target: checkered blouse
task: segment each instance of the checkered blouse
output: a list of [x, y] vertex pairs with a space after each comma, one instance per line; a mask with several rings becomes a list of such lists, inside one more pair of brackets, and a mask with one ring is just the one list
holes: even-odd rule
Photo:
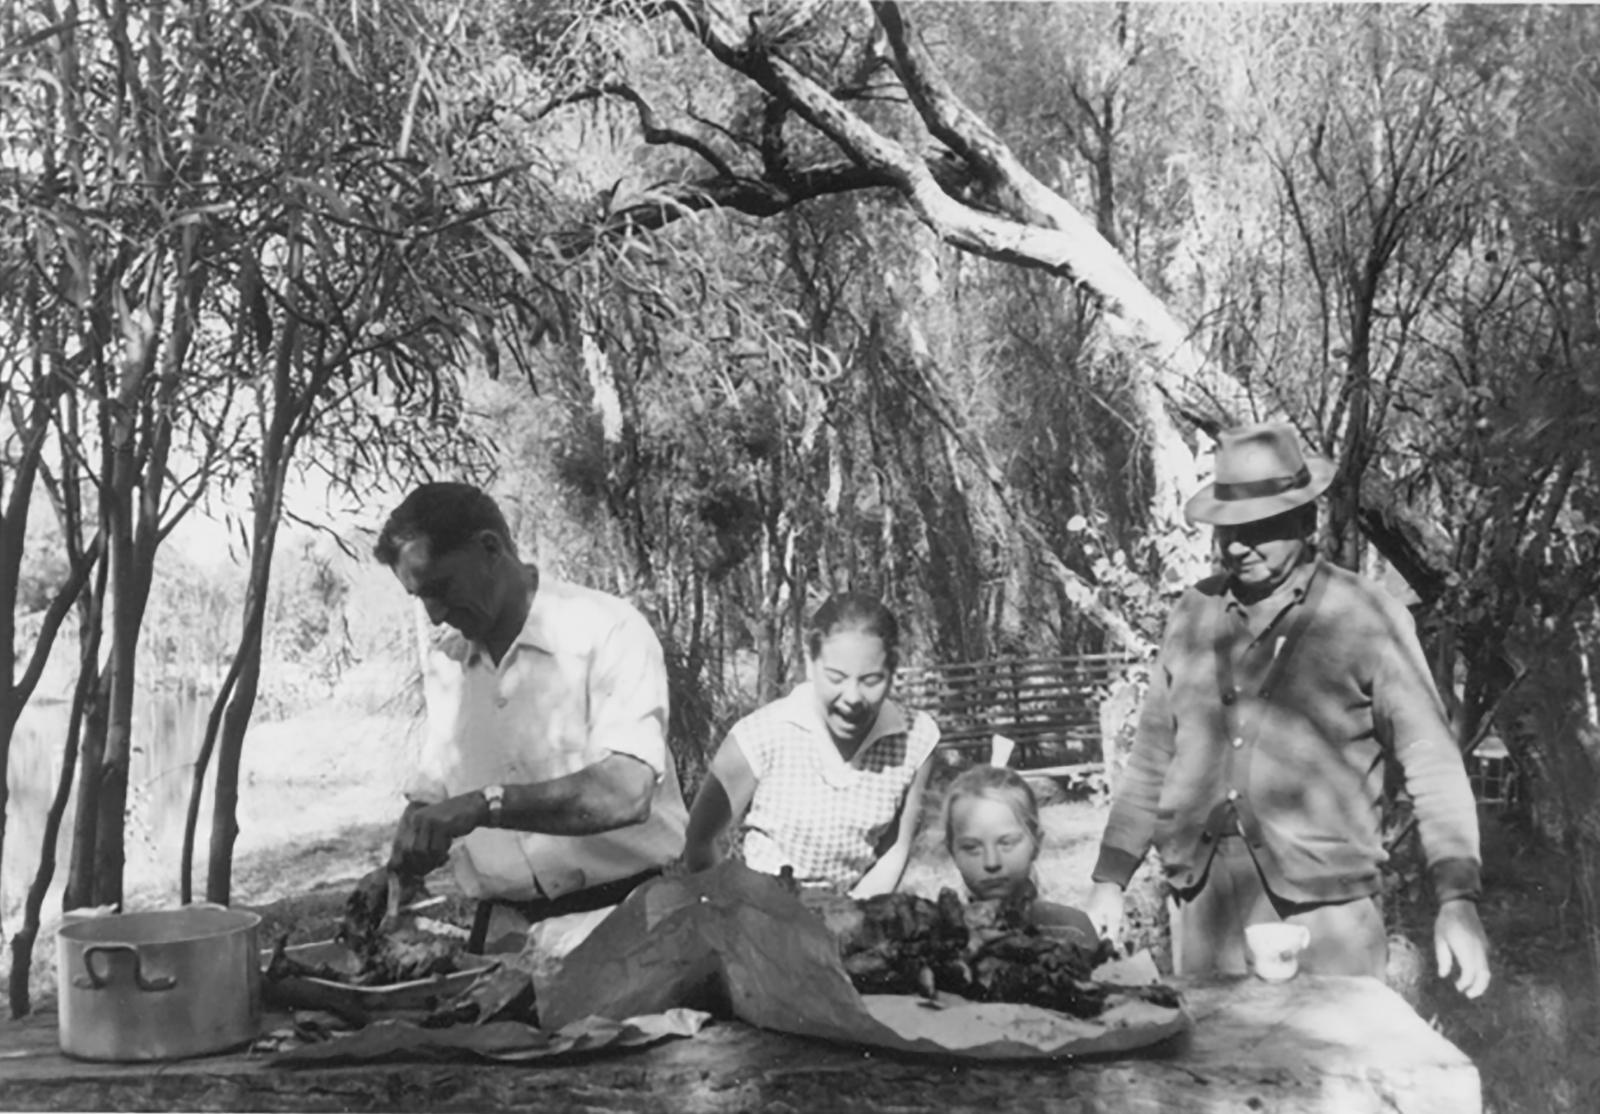
[[756, 779], [756, 789], [742, 824], [744, 862], [753, 869], [776, 875], [787, 864], [801, 883], [846, 889], [860, 879], [876, 860], [875, 849], [895, 816], [917, 772], [939, 741], [939, 730], [930, 715], [918, 711], [907, 725], [907, 714], [895, 703], [886, 701], [870, 734], [848, 763], [842, 758], [817, 711], [813, 686], [804, 682], [782, 698], [737, 722], [726, 743], [737, 745]]

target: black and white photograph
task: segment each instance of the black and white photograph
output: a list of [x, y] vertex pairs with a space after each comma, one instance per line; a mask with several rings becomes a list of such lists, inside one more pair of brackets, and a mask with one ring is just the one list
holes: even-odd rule
[[1583, 5], [1012, 0], [0, 0], [0, 1111], [539, 1111], [554, 1114], [1587, 1114], [1600, 1109], [1600, 7]]

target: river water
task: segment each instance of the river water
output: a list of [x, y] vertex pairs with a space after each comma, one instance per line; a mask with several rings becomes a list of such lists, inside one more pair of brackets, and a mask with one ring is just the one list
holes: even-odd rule
[[[210, 697], [186, 690], [148, 694], [135, 702], [126, 838], [125, 890], [156, 882], [177, 884], [183, 828], [195, 759], [210, 710]], [[59, 781], [70, 708], [66, 701], [32, 702], [24, 709], [10, 748], [7, 821], [0, 875], [0, 915], [9, 929], [38, 871], [47, 811]], [[44, 908], [46, 920], [59, 912], [77, 797], [75, 785], [56, 847], [56, 874]], [[197, 881], [203, 885], [205, 844], [209, 833], [209, 789], [197, 833]]]

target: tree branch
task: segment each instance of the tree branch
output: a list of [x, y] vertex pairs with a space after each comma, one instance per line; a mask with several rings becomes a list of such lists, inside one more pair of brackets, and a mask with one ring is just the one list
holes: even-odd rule
[[102, 546], [102, 535], [97, 533], [84, 553], [73, 560], [66, 581], [59, 586], [46, 611], [23, 675], [13, 688], [13, 695], [20, 704], [25, 704], [31, 696], [42, 674], [57, 633], [67, 613], [76, 602], [86, 583], [90, 572], [99, 559]]
[[910, 354], [906, 359], [917, 381], [899, 373], [900, 360], [888, 360], [890, 371], [895, 372], [915, 400], [943, 427], [955, 443], [977, 467], [1016, 528], [1043, 559], [1071, 604], [1094, 622], [1123, 649], [1142, 654], [1150, 652], [1151, 644], [1119, 613], [1106, 605], [1091, 584], [1069, 567], [1057, 553], [1032, 514], [1018, 501], [1001, 467], [995, 461], [982, 436], [959, 417], [949, 390], [941, 381], [936, 368], [926, 360]]
[[834, 163], [789, 173], [782, 184], [758, 179], [734, 177], [716, 178], [686, 183], [667, 183], [652, 190], [649, 196], [609, 213], [597, 223], [565, 231], [552, 237], [553, 253], [562, 260], [576, 258], [598, 244], [635, 232], [657, 230], [679, 219], [709, 210], [724, 209], [756, 217], [772, 216], [819, 197], [891, 185], [883, 173], [852, 163]]
[[720, 177], [732, 180], [738, 177], [725, 159], [697, 136], [661, 125], [654, 110], [642, 96], [630, 86], [621, 82], [605, 82], [554, 99], [532, 115], [534, 120], [542, 118], [560, 107], [610, 96], [625, 100], [634, 106], [643, 137], [648, 144], [682, 147], [697, 154], [713, 168]]

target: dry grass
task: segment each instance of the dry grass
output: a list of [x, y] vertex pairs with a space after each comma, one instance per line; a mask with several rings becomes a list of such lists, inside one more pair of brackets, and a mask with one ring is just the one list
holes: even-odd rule
[[[1535, 840], [1521, 824], [1487, 815], [1483, 823], [1485, 893], [1479, 910], [1491, 943], [1494, 981], [1484, 997], [1470, 1002], [1428, 971], [1422, 978], [1417, 1011], [1477, 1063], [1483, 1086], [1485, 1114], [1589, 1114], [1600, 1109], [1600, 993], [1584, 941], [1586, 931], [1566, 855]], [[1397, 927], [1419, 947], [1431, 968], [1431, 902], [1413, 899], [1400, 904]]]

